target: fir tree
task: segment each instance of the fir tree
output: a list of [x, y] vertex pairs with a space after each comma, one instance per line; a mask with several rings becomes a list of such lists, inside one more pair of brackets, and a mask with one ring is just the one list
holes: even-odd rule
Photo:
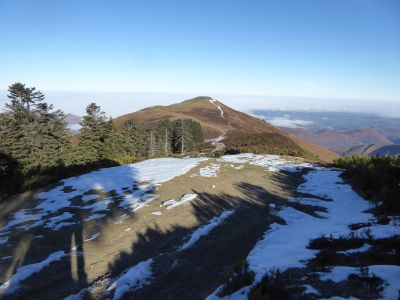
[[109, 145], [108, 141], [110, 129], [109, 121], [105, 115], [105, 112], [102, 111], [100, 105], [99, 107], [96, 103], [92, 103], [87, 106], [86, 110], [86, 114], [83, 118], [80, 131], [79, 142], [80, 161], [84, 162], [104, 160], [108, 158], [109, 152]]

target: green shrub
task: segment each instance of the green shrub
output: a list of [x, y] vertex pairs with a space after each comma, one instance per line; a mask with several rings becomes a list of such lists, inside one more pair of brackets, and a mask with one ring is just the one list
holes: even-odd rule
[[[354, 157], [340, 158], [334, 162], [335, 166], [344, 169], [343, 177], [351, 182], [352, 185], [363, 193], [365, 197], [374, 203], [378, 209], [378, 213], [381, 213], [385, 215], [400, 215], [400, 156], [370, 157], [352, 156]], [[383, 202], [382, 206], [379, 202]]]

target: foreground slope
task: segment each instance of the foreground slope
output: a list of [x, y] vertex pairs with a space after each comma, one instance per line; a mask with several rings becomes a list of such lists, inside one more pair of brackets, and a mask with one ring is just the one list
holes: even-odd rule
[[[228, 143], [231, 136], [233, 147], [240, 146], [246, 146], [247, 141], [252, 139], [259, 141], [258, 144], [263, 144], [265, 149], [268, 145], [270, 149], [293, 149], [299, 153], [302, 149], [314, 156], [319, 158], [324, 161], [331, 161], [338, 157], [334, 153], [323, 148], [307, 142], [300, 138], [296, 138], [286, 133], [282, 130], [269, 124], [262, 120], [244, 113], [237, 111], [210, 97], [199, 97], [168, 106], [157, 106], [148, 108], [116, 118], [114, 123], [121, 128], [125, 122], [134, 119], [139, 120], [147, 124], [151, 124], [164, 119], [174, 120], [179, 119], [192, 119], [200, 123], [202, 127], [205, 139], [214, 139], [224, 135]], [[263, 148], [258, 145], [254, 148]], [[253, 148], [247, 151], [254, 151]]]
[[[394, 218], [383, 224], [366, 211], [372, 207], [339, 178], [341, 171], [314, 166], [298, 158], [267, 155], [240, 154], [224, 156], [218, 159], [196, 158], [176, 159], [172, 158], [156, 159], [126, 166], [103, 169], [66, 180], [31, 199], [9, 214], [1, 215], [0, 244], [0, 298], [9, 299], [85, 299], [202, 299], [247, 299], [255, 299], [265, 283], [264, 276], [275, 267], [290, 274], [288, 283], [302, 299], [316, 299], [338, 296], [343, 297], [396, 299], [399, 290], [400, 268], [397, 260], [400, 229]], [[236, 264], [247, 260], [249, 271], [255, 274], [241, 284], [223, 288]], [[330, 247], [327, 260], [324, 243], [333, 243], [335, 238], [339, 238], [339, 248]], [[346, 244], [342, 241], [348, 236], [357, 239]], [[359, 271], [360, 266], [370, 267], [367, 271]], [[322, 236], [327, 236], [327, 242], [318, 241]]]

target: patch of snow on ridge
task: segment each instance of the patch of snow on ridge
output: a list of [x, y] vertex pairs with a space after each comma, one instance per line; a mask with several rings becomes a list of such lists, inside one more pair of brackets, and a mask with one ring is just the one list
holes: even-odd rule
[[[371, 208], [370, 204], [353, 191], [350, 185], [344, 183], [340, 176], [340, 171], [330, 169], [318, 168], [304, 175], [305, 182], [298, 188], [299, 192], [332, 199], [333, 201], [317, 200], [318, 206], [324, 207], [327, 211], [321, 219], [297, 210], [291, 207], [286, 207], [277, 212], [277, 216], [285, 220], [286, 225], [272, 224], [263, 237], [250, 252], [247, 258], [249, 270], [255, 272], [255, 279], [252, 286], [257, 284], [265, 274], [274, 269], [285, 271], [290, 268], [301, 268], [320, 251], [307, 248], [310, 240], [318, 238], [323, 235], [342, 236], [350, 233], [349, 225], [355, 223], [367, 223], [374, 219], [374, 215], [364, 212]], [[384, 295], [392, 295], [392, 283], [400, 278], [400, 266], [387, 266], [389, 275], [384, 275], [383, 266], [376, 269], [371, 266], [377, 276], [387, 281], [388, 286], [385, 287]], [[386, 225], [378, 225], [386, 228], [378, 229], [382, 236], [388, 237], [400, 234], [400, 228], [395, 224], [390, 223]], [[237, 298], [229, 296], [225, 299], [246, 299], [246, 295], [251, 287], [247, 286], [234, 294], [242, 296]], [[208, 299], [219, 299], [214, 292]], [[297, 199], [301, 204], [302, 198]], [[397, 299], [389, 297], [384, 299]], [[399, 289], [397, 282], [397, 290]]]
[[187, 194], [183, 196], [178, 200], [178, 201], [174, 199], [168, 200], [163, 202], [161, 206], [167, 207], [165, 208], [167, 209], [172, 209], [181, 205], [187, 202], [189, 202], [195, 199], [199, 195], [195, 194]]
[[218, 100], [211, 98], [209, 101], [219, 109], [221, 117], [224, 119], [225, 119], [223, 110], [222, 109], [216, 102]]
[[28, 265], [23, 266], [18, 268], [15, 274], [8, 280], [0, 286], [0, 295], [4, 294], [5, 295], [13, 293], [20, 288], [20, 282], [26, 279], [35, 273], [39, 272], [46, 267], [47, 267], [53, 262], [61, 260], [66, 255], [64, 251], [59, 251], [53, 253], [48, 256], [48, 258], [40, 262]]
[[[394, 265], [373, 265], [368, 267], [368, 277], [376, 276], [380, 278], [385, 281], [385, 286], [383, 292], [383, 299], [398, 299], [399, 295], [400, 285], [400, 266]], [[334, 282], [340, 282], [347, 279], [349, 275], [354, 274], [360, 274], [360, 268], [349, 267], [341, 266], [334, 267], [327, 273], [322, 273], [321, 280], [331, 280]]]
[[148, 260], [141, 262], [128, 270], [113, 282], [111, 286], [105, 291], [111, 292], [115, 290], [113, 300], [117, 300], [121, 298], [125, 293], [134, 291], [139, 289], [148, 284], [152, 276], [152, 272], [151, 267], [154, 259], [148, 259]]
[[193, 232], [190, 237], [188, 241], [177, 250], [179, 251], [183, 251], [190, 248], [202, 237], [210, 233], [210, 232], [221, 224], [230, 216], [234, 213], [234, 210], [229, 210], [222, 213], [222, 214], [211, 219], [207, 224], [200, 227]]
[[199, 170], [198, 172], [190, 176], [192, 177], [196, 176], [205, 177], [217, 177], [218, 172], [219, 173], [221, 165], [219, 164], [212, 163], [210, 165], [200, 169]]
[[[112, 191], [117, 195], [123, 195], [123, 200], [120, 207], [124, 209], [136, 210], [144, 206], [143, 204], [155, 198], [150, 194], [155, 185], [168, 181], [189, 171], [207, 158], [188, 158], [184, 159], [172, 158], [159, 158], [122, 166], [101, 169], [85, 174], [60, 181], [60, 185], [53, 189], [39, 194], [37, 198], [41, 201], [37, 206], [31, 209], [23, 209], [15, 213], [9, 223], [0, 229], [0, 232], [4, 232], [18, 225], [24, 225], [25, 229], [41, 226], [45, 226], [54, 230], [60, 228], [58, 225], [63, 222], [66, 227], [68, 223], [64, 221], [71, 218], [70, 214], [74, 215], [73, 211], [48, 219], [48, 215], [70, 208], [75, 209], [89, 210], [90, 213], [94, 214], [99, 211], [108, 210], [108, 206], [113, 200], [111, 197], [103, 200], [98, 200], [98, 195], [84, 195], [87, 191], [95, 189], [107, 193]], [[137, 187], [134, 191], [129, 194], [124, 193], [124, 189], [132, 187], [141, 182], [148, 182], [148, 183]], [[83, 195], [83, 200], [81, 205], [72, 205], [72, 199]], [[71, 226], [75, 223], [69, 223]]]
[[248, 163], [254, 165], [265, 167], [267, 170], [275, 172], [278, 171], [296, 172], [302, 168], [312, 168], [313, 166], [312, 164], [303, 162], [303, 163], [296, 162], [287, 160], [281, 156], [277, 155], [258, 155], [250, 153], [242, 153], [244, 154], [230, 155], [225, 155], [220, 158], [219, 161], [227, 163], [232, 163], [241, 164]]

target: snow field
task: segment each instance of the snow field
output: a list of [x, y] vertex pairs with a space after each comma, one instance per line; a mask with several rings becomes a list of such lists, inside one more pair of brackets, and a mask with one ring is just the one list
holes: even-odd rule
[[[58, 230], [66, 226], [76, 225], [76, 222], [64, 222], [71, 219], [76, 215], [72, 212], [65, 212], [54, 217], [48, 218], [48, 215], [57, 213], [59, 210], [71, 208], [85, 210], [94, 216], [86, 218], [83, 222], [107, 216], [104, 214], [95, 214], [100, 211], [107, 211], [109, 206], [113, 202], [113, 198], [99, 199], [99, 195], [85, 195], [85, 192], [92, 190], [100, 190], [105, 193], [113, 191], [118, 195], [122, 195], [123, 199], [120, 205], [121, 208], [133, 211], [140, 209], [148, 202], [155, 198], [152, 194], [156, 185], [170, 180], [186, 173], [203, 161], [207, 160], [207, 158], [188, 158], [184, 159], [170, 158], [159, 158], [128, 165], [102, 169], [79, 176], [70, 178], [60, 181], [60, 186], [38, 195], [40, 202], [37, 206], [31, 209], [23, 209], [15, 213], [12, 220], [2, 228], [0, 230], [3, 233], [17, 226], [24, 228], [25, 230], [40, 226], [54, 230]], [[72, 199], [78, 196], [82, 196], [83, 205], [80, 206], [72, 205]], [[128, 194], [124, 193], [125, 188], [130, 188], [136, 186], [136, 190]], [[137, 186], [139, 182], [146, 182], [148, 183]], [[5, 241], [4, 236], [1, 241]], [[89, 202], [97, 201], [93, 203]]]
[[[264, 275], [274, 268], [284, 271], [290, 268], [304, 267], [306, 261], [311, 259], [320, 251], [307, 249], [310, 240], [325, 235], [341, 236], [350, 232], [348, 226], [352, 223], [367, 223], [374, 219], [374, 215], [364, 212], [371, 207], [370, 204], [355, 193], [349, 185], [343, 183], [339, 171], [319, 168], [312, 171], [305, 175], [306, 181], [297, 191], [331, 199], [332, 201], [309, 199], [291, 199], [291, 201], [306, 202], [325, 207], [328, 213], [323, 214], [324, 219], [314, 217], [290, 207], [286, 207], [277, 212], [277, 215], [286, 221], [287, 225], [272, 224], [261, 240], [257, 243], [247, 258], [249, 269], [255, 273], [255, 280], [252, 286], [258, 283]], [[387, 284], [384, 291], [385, 299], [397, 299], [392, 297], [393, 293], [400, 288], [400, 266], [370, 266], [370, 270], [376, 271], [375, 275], [385, 280]], [[400, 234], [400, 229], [397, 223], [392, 222], [387, 225], [371, 225], [372, 233], [377, 238], [389, 237]], [[223, 299], [247, 299], [247, 293], [251, 287], [246, 287]], [[341, 278], [349, 273], [344, 273], [347, 267], [337, 267], [340, 269], [333, 269], [333, 275], [326, 275], [320, 279]], [[248, 160], [247, 154], [237, 158], [228, 157], [229, 161], [234, 162]], [[220, 299], [216, 296], [218, 289], [206, 299], [210, 300]], [[369, 245], [365, 245], [360, 249], [353, 249], [353, 251], [365, 251]], [[257, 164], [260, 160], [252, 155], [251, 160]], [[267, 164], [269, 168], [271, 160], [267, 160]], [[389, 275], [385, 275], [382, 270], [386, 270]], [[350, 268], [353, 273], [354, 268]]]

